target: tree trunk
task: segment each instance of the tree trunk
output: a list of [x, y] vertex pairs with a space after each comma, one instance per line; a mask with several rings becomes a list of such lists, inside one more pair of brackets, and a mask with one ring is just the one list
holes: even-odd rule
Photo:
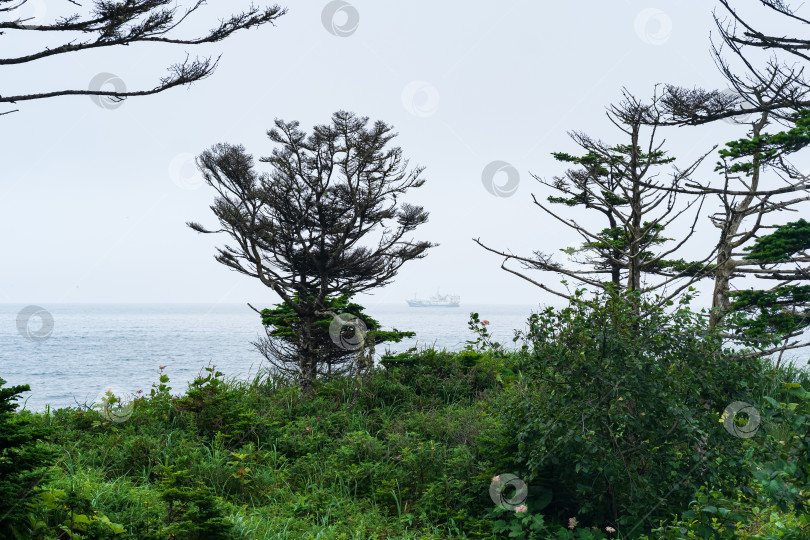
[[363, 371], [362, 376], [370, 376], [373, 371], [375, 350], [374, 337], [368, 337], [368, 344], [367, 349], [364, 348]]
[[[611, 262], [611, 280], [617, 291], [621, 289], [621, 273], [622, 265], [617, 261], [621, 261], [622, 257], [622, 251], [617, 248], [613, 248], [613, 262]], [[611, 213], [607, 213], [607, 217], [609, 221], [610, 227], [614, 231], [617, 226], [615, 217]]]
[[720, 323], [730, 304], [729, 297], [729, 284], [734, 268], [734, 262], [731, 258], [731, 247], [727, 242], [719, 247], [717, 259], [717, 267], [715, 273], [715, 281], [712, 299], [712, 308], [709, 321], [710, 328], [714, 328]]
[[[629, 232], [628, 275], [628, 282], [627, 287], [628, 291], [636, 291], [641, 289], [641, 278], [642, 262], [641, 257], [642, 243], [642, 204], [640, 180], [641, 176], [638, 152], [639, 124], [633, 124], [632, 129], [632, 147], [630, 165], [630, 169], [632, 185], [632, 194], [630, 203], [631, 211]], [[639, 305], [635, 301], [633, 311], [635, 315], [639, 314]]]
[[299, 351], [299, 361], [300, 383], [302, 392], [305, 397], [310, 398], [313, 393], [312, 385], [315, 375], [318, 357], [313, 335], [313, 330], [315, 319], [313, 315], [300, 316]]
[[[709, 321], [710, 328], [714, 328], [720, 324], [730, 305], [729, 294], [729, 283], [736, 268], [738, 261], [732, 258], [733, 250], [741, 245], [738, 235], [739, 230], [755, 198], [754, 194], [758, 190], [760, 179], [760, 154], [756, 151], [752, 157], [753, 169], [748, 185], [749, 194], [736, 204], [732, 201], [726, 203], [726, 214], [718, 247], [717, 266], [715, 274], [715, 282], [712, 300], [712, 308]], [[763, 115], [759, 121], [752, 124], [751, 139], [759, 137], [763, 128], [767, 125], [767, 113]], [[751, 230], [755, 233], [757, 228], [756, 224]]]
[[358, 353], [356, 360], [356, 378], [362, 378], [369, 374], [373, 371], [374, 364], [375, 346], [373, 334], [366, 334], [364, 341], [363, 346]]
[[613, 484], [610, 482], [608, 482], [607, 487], [607, 491], [606, 495], [608, 500], [609, 510], [612, 516], [614, 522], [618, 520], [618, 507], [615, 495]]
[[375, 344], [373, 336], [370, 340], [368, 351], [369, 352], [366, 364], [367, 364], [366, 369], [370, 372], [372, 372], [374, 368]]

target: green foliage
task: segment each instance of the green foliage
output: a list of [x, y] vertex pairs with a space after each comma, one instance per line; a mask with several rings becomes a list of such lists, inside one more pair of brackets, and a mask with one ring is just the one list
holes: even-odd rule
[[[622, 183], [630, 180], [626, 175], [626, 164], [631, 161], [634, 149], [628, 145], [616, 145], [602, 154], [590, 150], [583, 156], [575, 156], [562, 152], [555, 152], [551, 154], [557, 161], [580, 165], [581, 169], [573, 173], [574, 185], [562, 178], [555, 179], [554, 187], [570, 196], [568, 197], [558, 197], [550, 196], [546, 199], [552, 203], [589, 208], [602, 206], [613, 207], [626, 206], [630, 201], [617, 187]], [[673, 162], [676, 158], [669, 158], [664, 151], [658, 150], [646, 154], [641, 147], [635, 147], [635, 157], [638, 163], [643, 163], [650, 166], [661, 165]], [[599, 192], [602, 200], [598, 200], [589, 189]], [[586, 188], [588, 183], [598, 183], [597, 188]], [[607, 238], [611, 235], [609, 228], [602, 232]]]
[[180, 536], [191, 539], [212, 540], [232, 538], [231, 531], [232, 527], [217, 506], [214, 496], [210, 493], [210, 489], [203, 486], [195, 491], [182, 496], [186, 503], [191, 503], [184, 512], [179, 523], [173, 524], [169, 531]]
[[504, 357], [505, 353], [501, 344], [492, 340], [492, 336], [487, 327], [491, 323], [487, 320], [481, 320], [478, 313], [471, 313], [468, 323], [468, 327], [477, 337], [473, 340], [466, 341], [465, 351], [482, 353], [478, 356], [483, 356], [484, 353], [500, 357]]
[[[568, 170], [565, 176], [555, 178], [549, 185], [565, 196], [547, 196], [549, 202], [573, 207], [580, 206], [595, 211], [608, 220], [608, 226], [600, 230], [590, 229], [587, 240], [579, 246], [560, 249], [570, 256], [583, 252], [588, 256], [575, 262], [588, 265], [599, 271], [611, 271], [613, 284], [618, 285], [619, 273], [631, 264], [643, 273], [683, 277], [705, 277], [709, 275], [710, 265], [681, 260], [656, 260], [657, 254], [651, 249], [672, 240], [665, 235], [661, 217], [653, 220], [645, 219], [658, 204], [650, 201], [651, 196], [644, 194], [650, 188], [643, 186], [644, 178], [655, 167], [676, 161], [662, 150], [653, 150], [647, 154], [640, 146], [621, 145], [605, 148], [586, 139], [578, 142], [590, 150], [583, 156], [575, 156], [565, 153], [551, 153], [558, 161], [576, 164], [579, 168]], [[546, 270], [554, 270], [554, 265], [547, 261], [541, 261]], [[591, 284], [597, 276], [591, 275], [585, 281]], [[631, 199], [637, 195], [639, 199], [630, 207]], [[629, 207], [621, 212], [620, 207]]]
[[737, 500], [732, 500], [719, 492], [708, 490], [705, 485], [700, 487], [696, 499], [689, 503], [689, 509], [682, 514], [679, 519], [673, 519], [671, 523], [662, 526], [651, 531], [657, 533], [656, 538], [665, 538], [680, 539], [684, 538], [707, 539], [715, 538], [732, 540], [744, 536], [746, 515], [746, 511], [740, 495]]
[[[326, 365], [328, 373], [336, 374], [343, 373], [339, 366], [351, 363], [355, 358], [365, 354], [369, 347], [385, 343], [400, 343], [403, 339], [415, 336], [414, 332], [394, 330], [382, 330], [378, 321], [367, 314], [364, 307], [351, 301], [351, 295], [345, 295], [335, 298], [324, 298], [322, 311], [329, 311], [336, 315], [347, 314], [357, 318], [365, 325], [366, 331], [362, 337], [362, 347], [358, 350], [336, 346], [329, 332], [334, 320], [328, 315], [317, 318], [312, 329], [312, 338], [321, 366]], [[278, 340], [282, 346], [272, 346], [270, 353], [283, 363], [297, 363], [297, 353], [301, 328], [300, 318], [293, 308], [285, 303], [275, 305], [273, 309], [265, 309], [261, 311], [262, 324], [266, 327], [269, 340]], [[345, 325], [340, 331], [352, 344], [357, 340], [353, 334], [357, 330], [349, 325]], [[294, 295], [294, 302], [300, 303], [298, 295]], [[313, 302], [315, 297], [310, 297], [307, 302]]]
[[653, 530], [656, 538], [721, 538], [800, 539], [807, 538], [810, 526], [810, 392], [801, 383], [784, 381], [781, 388], [772, 396], [765, 396], [758, 404], [760, 423], [756, 436], [743, 440], [749, 455], [747, 466], [752, 474], [751, 481], [742, 487], [732, 498], [703, 486], [687, 510], [667, 524]]
[[743, 258], [749, 260], [755, 260], [764, 264], [773, 263], [788, 262], [793, 254], [810, 249], [810, 223], [803, 219], [778, 226], [774, 232], [757, 238], [752, 246], [743, 249], [751, 252]]
[[161, 471], [160, 500], [166, 504], [168, 509], [165, 522], [160, 531], [152, 537], [157, 538], [181, 538], [191, 540], [226, 540], [232, 538], [232, 526], [219, 508], [210, 488], [199, 483], [191, 486], [191, 475], [186, 471], [175, 471], [172, 466], [167, 466]]
[[497, 507], [491, 511], [490, 517], [495, 518], [502, 517], [506, 519], [497, 519], [493, 525], [493, 532], [498, 533], [508, 533], [508, 537], [530, 538], [548, 538], [552, 533], [545, 527], [544, 518], [541, 514], [519, 513], [512, 512], [502, 507]]
[[27, 509], [26, 503], [37, 497], [40, 490], [40, 484], [46, 477], [46, 469], [52, 462], [55, 455], [54, 451], [40, 442], [51, 432], [47, 427], [34, 425], [28, 416], [14, 414], [18, 406], [15, 402], [21, 393], [30, 390], [29, 385], [20, 385], [3, 388], [6, 382], [0, 377], [0, 536], [8, 537], [25, 526]]
[[[624, 251], [628, 251], [633, 240], [624, 227], [605, 228], [598, 234], [599, 240], [585, 242], [582, 249], [592, 248], [599, 249], [616, 249]], [[663, 244], [671, 239], [662, 236], [664, 227], [657, 223], [644, 222], [642, 228], [642, 234], [640, 238], [639, 244], [646, 247]], [[648, 260], [654, 258], [654, 254], [650, 251], [644, 251], [640, 254], [641, 260]]]
[[[310, 399], [280, 380], [258, 377], [252, 381], [227, 380], [213, 366], [189, 385], [187, 395], [173, 401], [168, 395], [168, 376], [161, 370], [154, 394], [138, 400], [129, 420], [95, 425], [97, 412], [63, 409], [48, 415], [18, 414], [37, 430], [53, 424], [46, 441], [59, 449], [52, 477], [26, 507], [25, 532], [34, 529], [40, 538], [120, 538], [148, 540], [171, 538], [584, 538], [701, 538], [710, 526], [717, 538], [736, 527], [741, 537], [778, 538], [806, 525], [807, 442], [795, 434], [806, 433], [808, 412], [794, 381], [806, 382], [798, 372], [765, 370], [761, 379], [747, 373], [758, 364], [720, 363], [726, 356], [713, 354], [717, 339], [684, 304], [657, 311], [642, 303], [616, 295], [574, 305], [553, 321], [547, 312], [536, 316], [525, 348], [510, 352], [495, 341], [485, 321], [471, 314], [473, 337], [461, 353], [428, 349], [392, 355], [366, 381], [338, 377], [315, 384]], [[744, 440], [730, 436], [719, 421], [724, 407], [734, 400], [754, 402], [764, 418], [757, 437]], [[502, 511], [490, 500], [491, 477], [510, 471], [528, 482], [525, 512]], [[605, 512], [608, 482], [612, 484], [619, 516]], [[652, 526], [637, 518], [642, 507], [656, 521]], [[688, 370], [698, 369], [700, 382]]]
[[589, 540], [599, 540], [607, 538], [617, 538], [615, 531], [612, 527], [608, 526], [603, 529], [594, 525], [590, 527], [583, 527], [578, 524], [576, 518], [570, 518], [569, 526], [547, 524], [543, 515], [529, 511], [524, 507], [514, 511], [501, 507], [497, 507], [490, 512], [489, 517], [495, 520], [493, 526], [493, 532], [511, 538], [572, 540], [576, 539]]
[[756, 167], [774, 162], [788, 154], [794, 153], [810, 144], [810, 109], [804, 109], [794, 115], [794, 127], [786, 131], [773, 134], [765, 133], [756, 137], [740, 139], [726, 143], [726, 149], [719, 150], [719, 155], [725, 160], [738, 162], [729, 165], [722, 163], [718, 163], [715, 170], [724, 170], [730, 173], [743, 172], [748, 175], [752, 174]]
[[470, 350], [454, 353], [429, 349], [419, 352], [410, 351], [396, 355], [383, 355], [381, 362], [392, 379], [398, 381], [408, 381], [402, 387], [407, 394], [418, 396], [423, 399], [436, 400], [440, 402], [451, 402], [457, 400], [471, 400], [476, 398], [480, 392], [496, 387], [504, 378], [514, 374], [509, 361], [506, 357]]
[[733, 315], [729, 318], [728, 326], [746, 341], [766, 345], [779, 343], [784, 336], [792, 334], [810, 325], [810, 285], [786, 285], [770, 290], [746, 290], [734, 291], [728, 294], [733, 300], [729, 307]]
[[166, 366], [159, 366], [159, 379], [158, 383], [153, 383], [149, 394], [154, 398], [170, 399], [171, 397], [170, 392], [172, 388], [168, 384], [170, 381], [169, 376], [163, 372]]
[[[807, 300], [810, 288], [795, 286], [792, 282], [810, 280], [806, 267], [802, 268], [802, 257], [795, 258], [796, 254], [802, 255], [810, 246], [810, 223], [803, 219], [782, 225], [777, 225], [772, 233], [755, 237], [753, 245], [742, 247], [746, 254], [735, 263], [732, 259], [726, 266], [726, 275], [733, 278], [745, 275], [745, 267], [749, 273], [758, 265], [763, 271], [757, 278], [779, 281], [772, 289], [727, 292], [731, 304], [723, 313], [724, 301], [716, 301], [714, 305], [719, 310], [711, 316], [726, 325], [735, 339], [744, 346], [756, 348], [763, 354], [773, 352], [775, 346], [798, 336], [810, 325], [810, 305]], [[715, 170], [722, 171], [728, 180], [741, 172], [748, 176], [759, 175], [769, 167], [786, 170], [786, 157], [810, 145], [810, 109], [804, 109], [793, 115], [793, 127], [775, 134], [760, 133], [758, 128], [746, 138], [727, 143], [726, 148], [719, 151], [722, 161], [718, 162]], [[768, 198], [779, 194], [779, 190], [770, 190], [764, 197], [762, 192], [752, 200], [749, 196], [736, 204], [734, 215], [726, 215], [726, 225], [732, 229], [723, 229], [735, 236], [742, 234], [734, 220], [754, 211], [756, 218], [748, 233], [755, 234], [762, 224], [762, 216], [775, 210], [792, 209], [802, 198], [776, 203]], [[730, 236], [724, 240], [726, 257], [732, 257]], [[794, 185], [785, 195], [802, 192], [800, 185]], [[746, 190], [755, 189], [744, 182]]]
[[[626, 163], [633, 154], [633, 146], [620, 144], [609, 149], [609, 155], [590, 151], [583, 156], [575, 156], [562, 152], [553, 152], [552, 156], [558, 161], [580, 165], [595, 177], [605, 177], [611, 174], [618, 179], [623, 178], [619, 165]], [[661, 150], [655, 150], [646, 154], [641, 146], [636, 146], [635, 153], [639, 162], [646, 162], [652, 165], [658, 165], [671, 163], [675, 161], [675, 157], [667, 157], [665, 152]]]
[[[500, 432], [488, 410], [492, 392], [500, 386], [494, 378], [497, 366], [509, 360], [469, 351], [462, 354], [431, 350], [410, 354], [410, 361], [375, 371], [367, 381], [341, 377], [316, 384], [312, 398], [305, 398], [296, 388], [259, 377], [250, 383], [228, 380], [212, 366], [188, 386], [186, 396], [167, 402], [160, 385], [169, 386], [168, 376], [162, 370], [154, 394], [141, 398], [126, 422], [105, 422], [94, 427], [95, 411], [58, 410], [50, 420], [36, 416], [36, 424], [52, 421], [60, 427], [51, 434], [50, 441], [61, 448], [55, 479], [45, 487], [50, 490], [74, 491], [91, 500], [92, 506], [75, 505], [73, 514], [109, 520], [127, 529], [116, 537], [141, 539], [211, 537], [225, 524], [240, 538], [374, 537], [429, 538], [461, 537], [462, 531], [470, 538], [491, 536], [491, 523], [480, 517], [491, 502], [486, 495], [491, 466], [477, 437], [486, 442]], [[66, 508], [49, 510], [40, 505], [36, 512], [44, 533], [62, 525]], [[251, 416], [239, 416], [238, 411], [253, 411]]]
[[713, 277], [716, 269], [716, 264], [706, 264], [686, 261], [682, 258], [669, 260], [665, 259], [661, 259], [650, 264], [648, 268], [658, 271], [664, 272], [668, 272], [685, 276], [706, 277]]
[[[806, 514], [810, 511], [810, 391], [798, 383], [786, 383], [782, 402], [767, 395], [762, 402], [760, 412], [763, 437], [759, 438], [757, 449], [760, 462], [754, 475], [764, 498], [784, 511], [789, 509]], [[785, 426], [786, 430], [777, 428]]]
[[203, 368], [207, 374], [198, 376], [194, 381], [190, 383], [186, 395], [173, 401], [175, 409], [192, 413], [195, 423], [202, 432], [230, 444], [243, 439], [249, 431], [255, 429], [256, 419], [256, 411], [245, 405], [237, 393], [229, 389], [223, 379], [224, 374], [216, 370], [216, 366]]
[[[351, 314], [363, 321], [369, 331], [365, 336], [365, 340], [373, 340], [375, 344], [390, 342], [399, 343], [402, 339], [415, 336], [415, 332], [393, 330], [389, 331], [381, 330], [379, 322], [367, 314], [364, 307], [351, 301], [351, 295], [345, 295], [335, 298], [325, 298], [323, 304], [323, 311], [331, 311], [337, 314]], [[271, 336], [282, 338], [291, 343], [296, 343], [297, 329], [300, 324], [298, 316], [294, 310], [285, 303], [275, 305], [273, 309], [265, 309], [261, 311], [262, 324], [273, 329], [269, 331]], [[326, 316], [316, 320], [318, 342], [322, 349], [334, 350], [329, 333], [329, 328], [333, 320], [330, 316]], [[352, 354], [351, 352], [341, 351], [345, 354]], [[297, 294], [293, 300], [298, 301]]]
[[62, 490], [53, 489], [41, 491], [28, 505], [31, 531], [37, 538], [56, 533], [58, 537], [73, 538], [92, 538], [96, 539], [113, 538], [126, 532], [126, 528], [120, 524], [112, 523], [108, 517], [93, 510], [91, 502], [86, 496], [74, 490], [69, 492]]
[[754, 360], [732, 360], [721, 352], [721, 337], [710, 330], [700, 315], [689, 311], [686, 299], [672, 311], [629, 293], [610, 292], [589, 300], [578, 290], [570, 306], [559, 311], [551, 308], [532, 316], [525, 355], [517, 367], [536, 391], [527, 393], [513, 427], [518, 444], [518, 459], [527, 472], [527, 480], [541, 478], [552, 485], [554, 497], [550, 512], [576, 511], [582, 519], [621, 528], [650, 526], [686, 505], [698, 487], [707, 482], [724, 492], [734, 490], [751, 475], [743, 465], [745, 456], [737, 440], [729, 436], [718, 422], [719, 414], [731, 401], [745, 400], [756, 381], [760, 365]]
[[[787, 337], [795, 336], [810, 325], [810, 285], [798, 285], [789, 284], [778, 286], [769, 290], [743, 290], [730, 292], [729, 297], [733, 300], [729, 310], [734, 314], [730, 319], [728, 326], [746, 342], [758, 344], [762, 346], [775, 345]], [[757, 238], [753, 246], [743, 248], [749, 252], [743, 259], [756, 261], [762, 266], [790, 262], [792, 256], [810, 248], [810, 223], [801, 219], [778, 227], [773, 233]], [[799, 274], [793, 279], [808, 280], [810, 276]]]

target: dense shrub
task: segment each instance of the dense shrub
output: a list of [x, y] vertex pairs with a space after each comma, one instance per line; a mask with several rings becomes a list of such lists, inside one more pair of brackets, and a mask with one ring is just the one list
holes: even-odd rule
[[18, 406], [15, 402], [23, 392], [31, 390], [28, 385], [13, 386], [2, 388], [6, 381], [0, 378], [0, 537], [11, 537], [14, 531], [27, 530], [27, 502], [35, 499], [40, 489], [40, 484], [45, 477], [46, 469], [53, 459], [55, 452], [41, 443], [50, 431], [46, 427], [33, 424], [29, 414], [21, 415], [14, 413]]
[[192, 413], [193, 419], [201, 434], [223, 440], [227, 445], [234, 446], [247, 437], [264, 429], [263, 423], [257, 416], [257, 412], [246, 404], [241, 391], [229, 388], [223, 379], [223, 373], [216, 370], [216, 366], [204, 368], [207, 374], [199, 376], [190, 383], [186, 395], [173, 401], [175, 409]]
[[575, 516], [583, 523], [614, 526], [626, 535], [638, 534], [687, 506], [700, 486], [707, 484], [730, 495], [750, 479], [750, 468], [746, 466], [743, 441], [730, 435], [719, 421], [722, 411], [733, 401], [749, 401], [762, 364], [754, 359], [734, 358], [722, 350], [720, 335], [709, 330], [703, 318], [688, 309], [688, 298], [678, 305], [658, 306], [634, 294], [610, 293], [587, 300], [580, 291], [567, 309], [549, 309], [532, 316], [518, 368], [526, 378], [511, 391], [522, 393], [519, 411], [511, 411], [512, 435], [518, 442], [518, 460], [528, 480], [551, 487], [553, 500], [545, 512], [562, 520]]

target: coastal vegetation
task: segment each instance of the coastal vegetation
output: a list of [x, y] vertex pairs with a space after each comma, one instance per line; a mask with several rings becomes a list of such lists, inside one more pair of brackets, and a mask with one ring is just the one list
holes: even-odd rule
[[[470, 313], [469, 339], [463, 350], [412, 349], [395, 355], [374, 348], [414, 334], [385, 327], [352, 298], [391, 283], [404, 263], [423, 258], [435, 244], [409, 236], [429, 219], [426, 209], [401, 200], [425, 182], [422, 167], [410, 168], [391, 125], [341, 110], [307, 134], [296, 121], [277, 120], [267, 135], [274, 145], [263, 172], [240, 144], [220, 143], [201, 153], [197, 163], [214, 197], [215, 229], [188, 222], [199, 233], [225, 233], [231, 243], [218, 249], [215, 259], [227, 268], [261, 281], [282, 303], [256, 310], [268, 336], [254, 344], [273, 367], [248, 380], [232, 379], [210, 364], [184, 389], [172, 388], [171, 373], [157, 365], [152, 389], [131, 395], [108, 393], [100, 402], [38, 412], [19, 410], [17, 400], [29, 387], [0, 385], [0, 537], [19, 539], [176, 539], [555, 538], [560, 539], [809, 538], [810, 529], [810, 374], [788, 353], [810, 345], [810, 225], [806, 219], [784, 220], [780, 212], [805, 210], [810, 183], [789, 159], [810, 146], [810, 88], [801, 71], [772, 60], [761, 72], [742, 53], [747, 48], [778, 49], [805, 59], [810, 42], [760, 34], [719, 1], [746, 31], [720, 25], [722, 40], [744, 64], [745, 77], [736, 73], [718, 48], [715, 57], [733, 93], [667, 86], [646, 102], [627, 93], [607, 116], [623, 134], [617, 143], [602, 143], [578, 131], [572, 135], [584, 154], [552, 153], [568, 169], [549, 180], [535, 176], [551, 193], [533, 202], [584, 239], [578, 246], [544, 245], [528, 256], [478, 243], [503, 259], [501, 268], [567, 301], [567, 307], [539, 309], [510, 343], [497, 343], [478, 313]], [[96, 44], [82, 43], [0, 63], [21, 63], [83, 48], [169, 40], [165, 35], [185, 19], [155, 2], [96, 2], [98, 20], [65, 19], [53, 28], [4, 21], [1, 31], [75, 31], [100, 35]], [[692, 173], [721, 143], [684, 165], [665, 152], [656, 134], [670, 126], [696, 126], [750, 114], [747, 132], [721, 145], [712, 179], [696, 179]], [[216, 63], [206, 60], [179, 65], [151, 92], [87, 90], [80, 93], [117, 99], [161, 91], [208, 77]], [[276, 6], [236, 14], [200, 39], [170, 43], [210, 42], [281, 17], [286, 11]], [[695, 258], [679, 252], [697, 234], [711, 239], [711, 249]], [[780, 0], [759, 0], [774, 12], [809, 25]], [[714, 282], [708, 308], [694, 307], [700, 281]], [[0, 98], [10, 102], [64, 95], [59, 92]], [[709, 199], [718, 203], [711, 215], [700, 214]], [[19, 7], [8, 0], [0, 0], [0, 13]], [[687, 227], [676, 234], [676, 220], [683, 216]]]
[[[149, 394], [109, 397], [101, 405], [53, 410], [43, 414], [11, 410], [21, 387], [3, 389], [2, 458], [0, 466], [15, 472], [4, 477], [3, 535], [21, 538], [602, 538], [806, 538], [810, 464], [810, 380], [805, 371], [718, 347], [722, 339], [686, 301], [666, 308], [616, 290], [596, 297], [577, 292], [568, 307], [537, 312], [510, 348], [493, 341], [486, 321], [471, 317], [472, 337], [460, 353], [427, 349], [386, 356], [367, 376], [317, 377], [309, 398], [287, 380], [266, 374], [249, 381], [230, 379], [210, 365], [184, 392], [173, 392], [169, 374], [160, 369]], [[734, 410], [731, 400], [750, 404], [748, 411]]]

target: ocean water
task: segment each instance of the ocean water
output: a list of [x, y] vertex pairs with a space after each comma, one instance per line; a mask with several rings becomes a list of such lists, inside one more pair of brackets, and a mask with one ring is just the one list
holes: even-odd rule
[[[221, 304], [42, 304], [43, 312], [24, 318], [27, 323], [20, 327], [19, 315], [27, 306], [20, 304], [0, 304], [0, 377], [6, 380], [6, 385], [28, 384], [31, 388], [19, 403], [32, 411], [95, 403], [109, 387], [117, 395], [128, 395], [141, 390], [146, 394], [158, 377], [158, 366], [164, 366], [171, 380], [172, 393], [182, 393], [205, 366], [214, 365], [227, 376], [247, 378], [268, 367], [251, 343], [264, 333], [257, 314], [245, 305]], [[385, 327], [416, 332], [416, 337], [388, 347], [394, 353], [413, 347], [433, 346], [458, 351], [474, 336], [467, 326], [470, 312], [478, 312], [481, 319], [489, 320], [495, 340], [510, 347], [515, 329], [523, 329], [530, 313], [539, 309], [539, 305], [463, 305], [458, 308], [410, 308], [404, 302], [400, 305], [383, 304], [366, 306], [366, 311]]]

